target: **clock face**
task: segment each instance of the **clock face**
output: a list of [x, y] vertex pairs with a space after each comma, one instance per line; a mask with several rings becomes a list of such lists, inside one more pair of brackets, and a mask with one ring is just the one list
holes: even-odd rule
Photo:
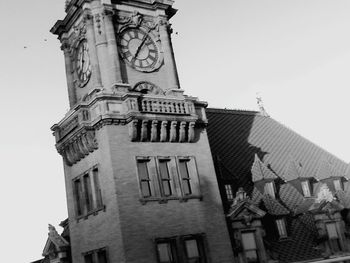
[[119, 49], [120, 53], [125, 62], [133, 68], [137, 70], [146, 72], [150, 72], [156, 69], [159, 65], [159, 52], [158, 48], [156, 44], [149, 34], [141, 30], [142, 29], [133, 28], [122, 31], [118, 39]]
[[79, 44], [77, 48], [76, 55], [76, 70], [79, 82], [80, 82], [80, 87], [82, 87], [89, 81], [91, 74], [91, 68], [90, 59], [88, 51], [88, 45], [86, 40], [82, 40]]

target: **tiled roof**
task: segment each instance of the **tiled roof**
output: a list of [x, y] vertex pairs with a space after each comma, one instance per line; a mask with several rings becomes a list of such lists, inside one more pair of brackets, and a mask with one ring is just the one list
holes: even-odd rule
[[293, 186], [288, 183], [286, 183], [281, 186], [279, 194], [281, 200], [289, 209], [295, 213], [297, 207], [304, 202], [304, 198]]
[[338, 158], [315, 144], [304, 138], [290, 129], [271, 118], [260, 115], [258, 112], [229, 110], [223, 109], [209, 109], [207, 111], [207, 115], [209, 122], [207, 130], [212, 153], [214, 157], [218, 156], [223, 164], [234, 174], [244, 178], [244, 183], [250, 185], [250, 190], [253, 190], [250, 170], [257, 154], [260, 160], [270, 168], [276, 175], [283, 175], [286, 165], [289, 161], [291, 156], [296, 156], [298, 162], [302, 165], [303, 175], [313, 177], [317, 173], [320, 160], [326, 160], [331, 163], [334, 168], [342, 174], [345, 174], [348, 168], [348, 164]]
[[287, 215], [291, 213], [281, 204], [277, 200], [273, 198], [269, 195], [268, 194], [264, 194], [263, 199], [264, 205], [269, 214], [277, 216], [282, 215]]
[[291, 181], [299, 178], [300, 176], [301, 178], [301, 168], [300, 164], [296, 162], [296, 160], [292, 157], [290, 157], [290, 160], [286, 163], [285, 170], [282, 176], [285, 181]]
[[[230, 179], [237, 188], [242, 187], [249, 192], [253, 203], [262, 207], [271, 217], [280, 216], [287, 218], [290, 235], [285, 241], [271, 238], [264, 238], [267, 248], [271, 257], [282, 262], [302, 261], [311, 259], [322, 258], [321, 253], [315, 242], [317, 231], [313, 217], [309, 211], [313, 209], [323, 209], [323, 202], [327, 202], [327, 206], [341, 207], [335, 203], [326, 201], [333, 199], [325, 182], [318, 182], [314, 185], [312, 193], [317, 197], [305, 198], [302, 194], [301, 184], [295, 179], [317, 177], [318, 181], [327, 178], [343, 176], [350, 178], [350, 169], [348, 164], [269, 117], [263, 116], [257, 112], [216, 109], [207, 109], [207, 115], [209, 122], [207, 130], [210, 145], [216, 167], [219, 163], [215, 160], [220, 160], [220, 167], [226, 168], [218, 172], [219, 183], [221, 178]], [[276, 180], [276, 187], [278, 191], [277, 200], [259, 191], [259, 187], [266, 174], [274, 178], [279, 177], [285, 182]], [[350, 205], [350, 189], [337, 193], [338, 198], [343, 206]], [[323, 167], [318, 166], [323, 163]]]
[[273, 180], [278, 178], [272, 171], [268, 169], [265, 165], [259, 158], [257, 154], [255, 154], [254, 161], [254, 162], [251, 169], [252, 177], [252, 181], [255, 182], [263, 180], [267, 180], [271, 179]]

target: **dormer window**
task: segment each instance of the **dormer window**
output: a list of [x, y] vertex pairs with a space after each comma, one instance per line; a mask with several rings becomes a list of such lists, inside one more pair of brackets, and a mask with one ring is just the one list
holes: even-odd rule
[[232, 189], [232, 185], [230, 184], [225, 184], [225, 188], [226, 196], [228, 201], [233, 201], [234, 197]]
[[273, 181], [265, 183], [264, 189], [264, 193], [269, 195], [273, 198], [275, 198], [275, 185]]
[[335, 179], [333, 182], [335, 190], [338, 191], [342, 190], [342, 185], [340, 179]]
[[302, 190], [304, 197], [310, 197], [311, 195], [309, 182], [307, 181], [303, 181], [301, 182]]
[[329, 244], [332, 252], [333, 253], [339, 252], [341, 249], [337, 227], [335, 222], [329, 222], [331, 223], [326, 223], [326, 228], [329, 240]]
[[277, 219], [276, 222], [277, 229], [279, 234], [280, 238], [285, 238], [287, 237], [287, 233], [285, 221], [282, 217], [282, 219]]

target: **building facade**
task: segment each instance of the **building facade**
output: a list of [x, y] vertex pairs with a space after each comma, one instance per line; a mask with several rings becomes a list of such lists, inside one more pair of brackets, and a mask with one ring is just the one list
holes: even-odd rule
[[63, 156], [67, 198], [71, 256], [72, 263], [138, 262], [213, 262], [221, 263], [232, 262], [233, 257], [206, 131], [207, 120], [205, 113], [206, 103], [187, 95], [180, 88], [170, 35], [171, 31], [169, 20], [176, 12], [172, 7], [173, 1], [165, 0], [88, 1], [84, 0], [66, 1], [66, 17], [55, 24], [51, 31], [61, 42], [65, 60], [69, 100], [71, 109], [63, 119], [52, 127], [56, 140], [57, 151]]

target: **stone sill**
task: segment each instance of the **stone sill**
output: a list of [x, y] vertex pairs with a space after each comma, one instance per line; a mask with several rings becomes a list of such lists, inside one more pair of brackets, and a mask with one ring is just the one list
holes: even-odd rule
[[201, 201], [203, 200], [203, 196], [201, 195], [189, 195], [187, 196], [179, 197], [175, 196], [163, 197], [156, 197], [144, 198], [140, 198], [139, 201], [144, 205], [148, 202], [157, 202], [160, 204], [166, 203], [171, 200], [177, 200], [180, 202], [186, 202], [191, 199], [198, 199]]
[[78, 222], [83, 219], [85, 220], [88, 219], [89, 216], [94, 215], [94, 216], [98, 214], [101, 211], [105, 212], [106, 210], [106, 206], [104, 205], [102, 206], [92, 210], [87, 213], [83, 215], [80, 215], [76, 217], [77, 222]]

